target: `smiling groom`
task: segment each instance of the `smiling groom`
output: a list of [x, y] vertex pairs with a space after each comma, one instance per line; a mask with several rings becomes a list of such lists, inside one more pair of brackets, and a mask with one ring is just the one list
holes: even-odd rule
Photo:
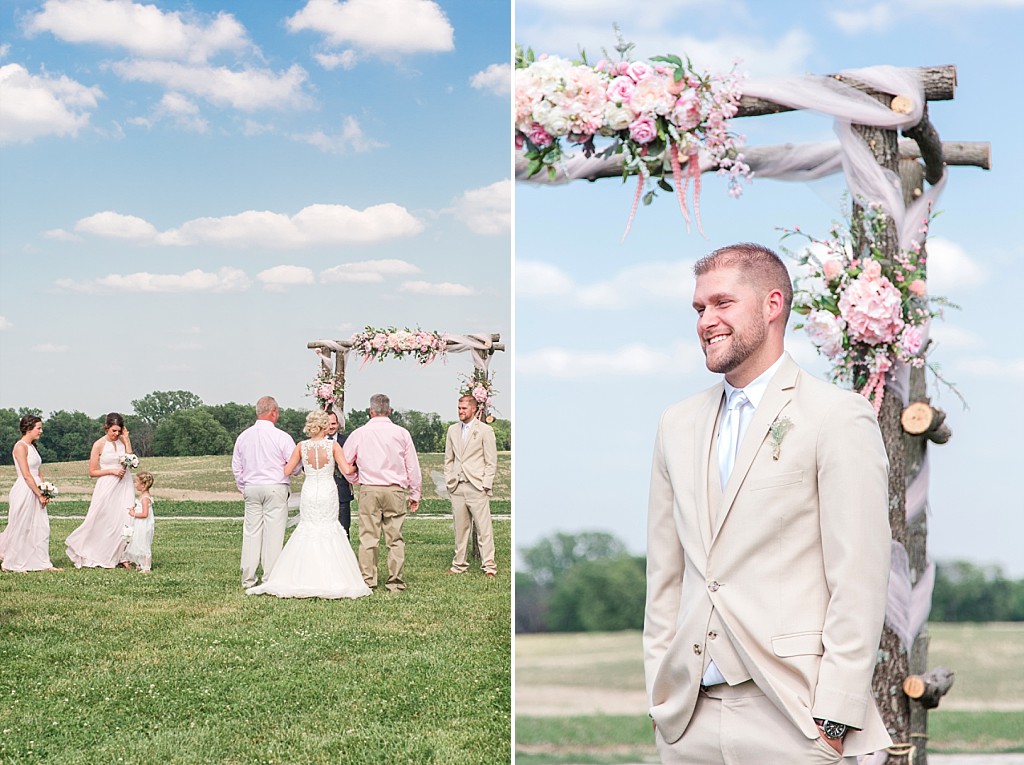
[[709, 371], [725, 374], [722, 382], [668, 409], [661, 417], [653, 460], [648, 517], [648, 588], [644, 632], [645, 675], [658, 747], [663, 763], [775, 764], [856, 762], [854, 755], [873, 752], [891, 744], [874, 702], [870, 688], [885, 611], [890, 551], [887, 492], [888, 464], [874, 410], [864, 397], [818, 380], [799, 368], [784, 349], [784, 333], [793, 300], [787, 268], [773, 251], [756, 244], [737, 244], [713, 252], [695, 264], [697, 331]]

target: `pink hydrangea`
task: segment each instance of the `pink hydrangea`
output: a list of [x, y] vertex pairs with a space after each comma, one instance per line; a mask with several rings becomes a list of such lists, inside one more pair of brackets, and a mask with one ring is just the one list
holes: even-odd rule
[[839, 305], [842, 318], [846, 321], [850, 335], [853, 340], [871, 345], [886, 344], [895, 340], [904, 326], [902, 314], [902, 295], [887, 278], [880, 276], [880, 265], [873, 260], [866, 264], [863, 272], [847, 286], [840, 298]]

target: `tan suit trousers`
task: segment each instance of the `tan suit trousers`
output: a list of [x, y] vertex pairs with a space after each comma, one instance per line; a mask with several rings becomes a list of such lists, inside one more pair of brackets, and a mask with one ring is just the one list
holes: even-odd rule
[[267, 578], [283, 548], [287, 517], [288, 486], [282, 484], [246, 486], [243, 493], [244, 505], [243, 535], [241, 557], [241, 575], [243, 589], [257, 585], [257, 570], [262, 561], [263, 579]]
[[388, 551], [388, 576], [385, 586], [390, 591], [405, 590], [406, 584], [404, 577], [405, 549], [402, 528], [407, 511], [407, 491], [399, 486], [377, 486], [361, 485], [359, 491], [359, 541], [358, 560], [362, 575], [367, 586], [376, 588], [378, 577], [378, 549], [382, 532]]
[[700, 692], [693, 715], [681, 739], [670, 745], [657, 732], [656, 741], [663, 765], [830, 765], [855, 765], [857, 757], [842, 757], [821, 738], [809, 740], [757, 687], [752, 680], [734, 686], [716, 685]]
[[476, 524], [483, 571], [492, 574], [496, 573], [495, 549], [488, 494], [477, 489], [468, 480], [459, 483], [456, 489], [450, 494], [452, 506], [455, 538], [455, 553], [451, 567], [452, 572], [464, 573], [468, 568], [467, 557], [472, 525]]

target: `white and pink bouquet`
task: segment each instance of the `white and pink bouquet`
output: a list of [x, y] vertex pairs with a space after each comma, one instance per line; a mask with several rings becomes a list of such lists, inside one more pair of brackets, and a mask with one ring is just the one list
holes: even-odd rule
[[127, 453], [120, 458], [119, 463], [127, 470], [131, 470], [137, 468], [140, 463], [139, 457], [133, 453]]
[[132, 524], [125, 524], [122, 528], [121, 535], [122, 541], [126, 543], [130, 542], [133, 536], [133, 532], [134, 530]]
[[59, 490], [52, 482], [45, 481], [37, 485], [37, 486], [42, 496], [48, 499], [53, 499], [59, 494]]
[[352, 349], [363, 357], [364, 363], [371, 360], [382, 361], [389, 357], [400, 359], [409, 356], [413, 357], [421, 364], [425, 365], [446, 354], [447, 346], [447, 338], [438, 332], [426, 331], [419, 328], [414, 330], [409, 328], [399, 329], [392, 327], [378, 329], [367, 325], [363, 331], [354, 335], [351, 339]]
[[472, 375], [460, 374], [461, 383], [459, 392], [460, 396], [472, 396], [477, 403], [480, 418], [488, 422], [494, 421], [491, 412], [493, 396], [498, 392], [493, 386], [493, 374], [480, 369], [474, 369]]
[[[783, 229], [783, 239], [798, 235], [810, 243], [797, 256], [801, 271], [794, 281], [794, 312], [806, 317], [795, 329], [803, 328], [819, 351], [832, 362], [832, 379], [854, 388], [871, 400], [877, 412], [881, 408], [886, 374], [899, 363], [921, 368], [925, 363], [923, 348], [926, 322], [940, 313], [931, 304], [953, 305], [943, 299], [929, 296], [925, 282], [926, 258], [919, 241], [913, 241], [908, 252], [900, 252], [894, 260], [885, 259], [881, 245], [887, 221], [879, 206], [866, 206], [851, 217], [850, 229], [856, 229], [856, 237], [845, 227], [834, 225], [827, 240], [819, 240], [796, 229]], [[926, 239], [930, 218], [925, 218], [919, 231], [921, 243]]]
[[[740, 78], [735, 69], [724, 75], [697, 70], [689, 60], [673, 55], [652, 57], [649, 61], [630, 61], [624, 57], [633, 46], [620, 41], [617, 47], [623, 61], [602, 60], [592, 66], [585, 60], [571, 61], [517, 47], [514, 112], [516, 148], [524, 152], [528, 177], [545, 170], [551, 179], [556, 178], [556, 167], [565, 150], [563, 142], [580, 145], [585, 156], [623, 154], [623, 177], [640, 176], [629, 223], [634, 216], [646, 181], [655, 176], [661, 189], [676, 194], [684, 218], [689, 226], [686, 191], [692, 179], [694, 211], [699, 228], [700, 154], [729, 179], [729, 193], [738, 197], [742, 192], [741, 180], [751, 175], [738, 147], [744, 138], [729, 132], [729, 119], [736, 115], [741, 94]], [[653, 189], [642, 197], [649, 205], [655, 193]], [[594, 139], [608, 139], [599, 150]], [[666, 178], [672, 177], [675, 189]]]
[[321, 364], [317, 375], [313, 382], [307, 385], [310, 395], [315, 398], [320, 409], [325, 411], [341, 398], [343, 393], [343, 388], [329, 370]]

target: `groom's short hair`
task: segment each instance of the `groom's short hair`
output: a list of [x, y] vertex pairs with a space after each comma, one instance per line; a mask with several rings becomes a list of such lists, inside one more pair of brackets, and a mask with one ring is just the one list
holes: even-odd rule
[[720, 268], [734, 267], [739, 269], [749, 282], [753, 283], [766, 294], [772, 290], [777, 289], [783, 294], [784, 306], [782, 326], [787, 324], [793, 301], [793, 290], [792, 281], [784, 262], [774, 251], [762, 245], [748, 242], [735, 244], [720, 248], [697, 261], [694, 266], [694, 276], [699, 276]]
[[384, 415], [388, 415], [391, 410], [389, 397], [383, 394], [374, 394], [370, 399], [370, 410], [371, 414]]

